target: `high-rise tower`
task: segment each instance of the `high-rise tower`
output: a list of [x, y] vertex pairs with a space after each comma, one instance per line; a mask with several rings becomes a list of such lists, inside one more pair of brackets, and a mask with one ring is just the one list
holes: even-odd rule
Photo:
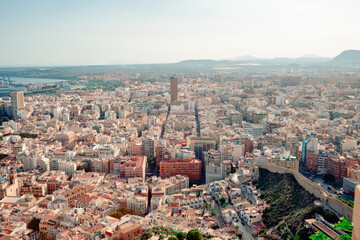
[[17, 117], [17, 111], [23, 109], [24, 107], [24, 94], [21, 90], [20, 92], [11, 92], [11, 113], [13, 118], [16, 119]]
[[178, 98], [178, 80], [177, 76], [173, 76], [173, 78], [172, 76], [170, 80], [171, 96], [171, 103], [174, 103]]

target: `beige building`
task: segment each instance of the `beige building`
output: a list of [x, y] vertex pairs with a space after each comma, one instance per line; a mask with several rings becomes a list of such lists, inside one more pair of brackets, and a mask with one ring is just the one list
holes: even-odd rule
[[10, 175], [8, 179], [9, 180], [7, 180], [2, 177], [0, 177], [0, 199], [3, 199], [4, 197], [11, 196], [19, 196], [22, 183], [22, 181], [21, 180], [17, 178], [17, 174], [16, 170], [10, 170]]
[[353, 213], [353, 239], [360, 239], [360, 186], [357, 186], [355, 192], [355, 197]]
[[67, 176], [64, 172], [60, 171], [47, 171], [38, 177], [37, 181], [41, 183], [47, 183], [47, 190], [48, 194], [52, 194], [55, 191], [60, 188], [60, 186], [64, 185], [66, 180], [67, 180]]
[[21, 92], [12, 92], [11, 95], [11, 113], [13, 118], [16, 119], [17, 119], [17, 111], [23, 109], [24, 107], [24, 94], [21, 90]]
[[291, 157], [282, 158], [278, 157], [270, 157], [268, 158], [268, 162], [276, 165], [282, 167], [297, 171], [298, 171], [299, 166], [299, 162], [296, 158], [296, 157], [291, 156]]
[[188, 139], [190, 140], [189, 141], [188, 145], [190, 145], [190, 150], [195, 152], [195, 157], [203, 161], [204, 159], [204, 155], [203, 157], [204, 152], [205, 152], [211, 149], [216, 149], [217, 143], [214, 138], [204, 137], [192, 137]]
[[36, 198], [33, 195], [29, 194], [25, 194], [27, 195], [19, 196], [8, 196], [4, 198], [0, 201], [0, 204], [2, 204], [17, 205], [30, 208], [31, 207], [35, 206], [36, 202]]
[[227, 177], [231, 172], [231, 161], [229, 160], [225, 160], [218, 164], [214, 163], [212, 163], [206, 164], [205, 168], [205, 172], [206, 182], [207, 183], [218, 180], [221, 180]]
[[154, 158], [156, 156], [155, 153], [155, 149], [157, 144], [157, 140], [153, 137], [149, 136], [142, 138], [143, 155], [147, 156], [148, 157]]
[[75, 188], [71, 188], [64, 190], [60, 190], [60, 189], [54, 192], [54, 195], [60, 194], [66, 199], [69, 206], [75, 206], [75, 201], [81, 198], [85, 193], [85, 188], [84, 188], [79, 184], [78, 184], [73, 187]]
[[173, 76], [173, 78], [172, 76], [170, 80], [171, 96], [171, 103], [175, 103], [173, 102], [177, 101], [178, 97], [178, 80], [177, 76]]
[[127, 208], [132, 210], [137, 214], [142, 215], [146, 213], [147, 213], [148, 207], [148, 198], [146, 197], [141, 196], [137, 196], [135, 197], [131, 197], [128, 199], [127, 200]]
[[115, 228], [115, 239], [126, 240], [130, 240], [135, 238], [136, 236], [140, 235], [143, 231], [142, 225], [135, 223], [135, 224], [129, 221], [130, 222], [126, 222], [119, 225]]

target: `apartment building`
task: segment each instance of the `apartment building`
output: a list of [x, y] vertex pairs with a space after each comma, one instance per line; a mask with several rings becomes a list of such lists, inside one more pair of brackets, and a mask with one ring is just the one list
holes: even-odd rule
[[188, 176], [190, 180], [194, 180], [197, 181], [201, 179], [201, 173], [202, 165], [201, 161], [195, 158], [187, 158], [180, 160], [176, 158], [171, 158], [169, 159], [164, 159], [164, 160], [160, 162], [160, 177], [162, 178], [166, 178], [177, 175], [183, 175]]

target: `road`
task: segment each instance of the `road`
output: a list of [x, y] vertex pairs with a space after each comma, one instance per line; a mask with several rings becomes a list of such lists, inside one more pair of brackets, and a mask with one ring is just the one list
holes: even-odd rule
[[[247, 240], [253, 240], [254, 238], [251, 231], [241, 223], [241, 220], [235, 224], [239, 226], [239, 230], [244, 238]], [[216, 202], [215, 206], [214, 211], [215, 209], [215, 216], [218, 226], [223, 226], [224, 224], [222, 217], [221, 210], [221, 208]], [[240, 215], [239, 218], [240, 220]]]
[[240, 221], [238, 222], [237, 223], [238, 227], [239, 225], [239, 230], [244, 238], [247, 240], [252, 240], [255, 238], [252, 235], [251, 231], [241, 223], [241, 221]]
[[214, 208], [215, 212], [215, 218], [217, 223], [219, 227], [223, 226], [224, 224], [222, 217], [220, 205], [219, 207], [218, 203], [216, 203]]

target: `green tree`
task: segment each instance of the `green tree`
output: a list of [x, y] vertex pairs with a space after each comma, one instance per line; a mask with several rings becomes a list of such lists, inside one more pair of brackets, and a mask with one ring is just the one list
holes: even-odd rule
[[178, 240], [184, 240], [185, 239], [187, 234], [182, 232], [179, 232], [179, 234], [178, 232], [176, 236]]
[[202, 240], [203, 238], [203, 237], [199, 230], [195, 229], [190, 230], [187, 234], [186, 239], [189, 240]]
[[324, 219], [331, 223], [335, 223], [339, 221], [339, 219], [335, 214], [330, 211], [326, 209], [325, 209], [322, 215], [323, 215]]
[[35, 138], [39, 135], [35, 134], [25, 133], [20, 133], [21, 138]]
[[[236, 224], [235, 229], [236, 233], [239, 234], [239, 226], [237, 225]], [[240, 237], [239, 239], [241, 239]], [[241, 235], [241, 234], [240, 233], [240, 235]]]
[[354, 208], [354, 202], [350, 200], [342, 199], [344, 198], [337, 197], [337, 199], [341, 201], [351, 207]]
[[146, 232], [142, 234], [141, 239], [141, 240], [145, 240], [149, 239], [154, 235], [150, 234], [152, 233]]
[[310, 236], [310, 239], [315, 240], [331, 240], [331, 238], [329, 238], [326, 236], [321, 232], [319, 232], [315, 233], [316, 234]]
[[173, 236], [171, 237], [169, 237], [168, 240], [178, 240], [178, 238]]
[[129, 209], [125, 208], [127, 207], [122, 207], [118, 209], [117, 208], [116, 212], [111, 213], [110, 216], [115, 218], [119, 219], [125, 215], [129, 214], [132, 215], [137, 215], [133, 210]]
[[28, 222], [27, 228], [30, 229], [34, 230], [35, 231], [39, 231], [39, 229], [40, 219], [34, 218], [33, 217], [29, 223]]
[[[345, 240], [351, 240], [352, 234], [353, 226], [349, 219], [347, 218], [340, 218], [340, 220], [338, 223], [334, 224], [334, 228], [340, 229], [344, 231], [347, 234], [341, 235], [339, 237], [340, 239]], [[317, 240], [331, 240], [331, 238], [329, 238], [326, 236], [321, 232], [317, 232], [309, 237], [310, 239]]]
[[211, 216], [215, 216], [215, 209], [213, 208], [210, 209]]
[[222, 203], [220, 204], [224, 204], [226, 201], [227, 200], [223, 197], [220, 197], [222, 198], [219, 198], [219, 201]]
[[340, 221], [334, 225], [334, 228], [340, 229], [344, 231], [345, 231], [346, 234], [338, 236], [343, 240], [351, 240], [353, 227], [352, 223], [351, 223], [349, 218], [340, 218]]

